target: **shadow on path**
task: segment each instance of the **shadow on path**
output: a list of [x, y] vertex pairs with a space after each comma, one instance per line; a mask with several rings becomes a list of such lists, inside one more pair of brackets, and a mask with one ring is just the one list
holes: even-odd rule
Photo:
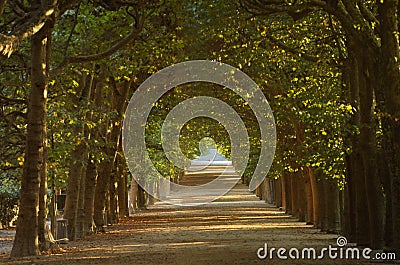
[[180, 207], [157, 203], [146, 210], [139, 212], [128, 218], [122, 220], [120, 224], [108, 228], [106, 234], [96, 234], [66, 245], [61, 253], [30, 258], [18, 259], [0, 258], [0, 264], [98, 264], [210, 264], [214, 265], [221, 264], [369, 264], [365, 261], [327, 260], [278, 260], [276, 256], [272, 259], [260, 260], [257, 256], [257, 250], [268, 243], [268, 247], [281, 248], [296, 248], [313, 247], [320, 249], [329, 245], [336, 246], [337, 235], [327, 235], [309, 225], [300, 222], [274, 207], [261, 201], [254, 195], [248, 191], [244, 185], [238, 184], [235, 188], [215, 202], [199, 207]]

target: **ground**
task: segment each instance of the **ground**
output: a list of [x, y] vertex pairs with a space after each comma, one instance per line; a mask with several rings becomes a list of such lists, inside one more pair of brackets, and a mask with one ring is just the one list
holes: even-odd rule
[[[56, 264], [60, 265], [69, 264], [107, 264], [112, 265], [133, 264], [245, 264], [374, 264], [379, 262], [360, 260], [330, 260], [326, 258], [322, 260], [279, 260], [276, 255], [271, 259], [260, 260], [257, 256], [257, 250], [267, 243], [269, 249], [273, 247], [298, 248], [313, 247], [320, 249], [329, 245], [337, 248], [336, 241], [338, 235], [326, 234], [289, 216], [275, 207], [259, 200], [255, 195], [247, 191], [245, 186], [239, 184], [230, 192], [215, 202], [202, 207], [180, 207], [167, 205], [159, 203], [128, 218], [122, 220], [120, 224], [108, 227], [106, 234], [96, 234], [77, 241], [63, 245], [53, 254], [47, 254], [37, 257], [14, 259], [9, 258], [7, 254], [0, 256], [0, 264], [12, 265], [17, 264]], [[11, 240], [1, 241], [0, 248], [6, 242], [9, 247]], [[380, 264], [394, 264], [388, 262]]]

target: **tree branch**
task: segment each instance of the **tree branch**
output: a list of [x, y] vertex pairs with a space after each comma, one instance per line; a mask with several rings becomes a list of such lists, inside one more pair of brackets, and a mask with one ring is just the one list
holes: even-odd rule
[[305, 16], [315, 11], [319, 10], [327, 4], [323, 1], [315, 0], [309, 1], [299, 4], [290, 5], [286, 4], [280, 0], [240, 0], [240, 5], [248, 12], [255, 15], [268, 15], [281, 14], [286, 13], [292, 17], [296, 20]]
[[7, 2], [7, 0], [1, 0], [0, 3], [0, 16], [3, 14], [5, 6], [6, 6]]
[[42, 11], [38, 10], [37, 15], [36, 14], [29, 20], [19, 27], [12, 33], [10, 35], [0, 34], [0, 57], [9, 58], [20, 46], [21, 42], [35, 34], [43, 27], [47, 20], [51, 18], [56, 12], [56, 5], [51, 5], [53, 6], [49, 7]]
[[130, 34], [116, 43], [108, 49], [107, 50], [100, 53], [89, 55], [85, 55], [73, 57], [67, 57], [55, 68], [51, 71], [51, 75], [56, 75], [60, 73], [68, 64], [73, 63], [80, 63], [99, 60], [106, 58], [110, 56], [123, 47], [132, 41], [138, 39], [140, 33], [143, 27], [143, 23], [140, 23], [139, 25], [132, 30]]
[[365, 19], [366, 20], [372, 23], [372, 22], [377, 24], [378, 25], [379, 25], [379, 21], [378, 20], [375, 16], [365, 5], [362, 1], [358, 1], [357, 5], [359, 6], [361, 13]]
[[26, 16], [26, 14], [24, 10], [22, 9], [18, 3], [18, 1], [11, 1], [10, 0], [9, 5], [13, 11], [17, 16], [22, 17]]
[[378, 42], [370, 23], [367, 18], [364, 17], [363, 12], [367, 12], [369, 19], [373, 19], [373, 17], [369, 17], [368, 10], [360, 10], [361, 8], [356, 4], [356, 0], [313, 0], [303, 1], [298, 4], [293, 4], [289, 5], [286, 1], [276, 0], [239, 0], [242, 7], [248, 12], [255, 15], [263, 15], [286, 14], [290, 15], [295, 21], [300, 15], [300, 18], [307, 14], [317, 10], [323, 10], [329, 14], [334, 15], [338, 19], [348, 35], [357, 36], [357, 41], [363, 43], [368, 42], [373, 43], [374, 47], [379, 47]]
[[338, 34], [336, 29], [334, 26], [333, 20], [331, 15], [329, 15], [329, 23], [330, 27], [334, 34], [334, 38], [337, 50], [338, 50], [339, 59], [340, 61], [344, 61], [346, 56], [345, 57], [345, 53], [346, 49], [341, 45], [339, 34]]
[[13, 98], [9, 98], [2, 95], [0, 95], [0, 101], [2, 104], [9, 103], [21, 104], [25, 105], [27, 104], [27, 100], [23, 99]]
[[356, 4], [355, 0], [342, 0], [341, 3], [340, 8], [332, 9], [326, 11], [337, 17], [341, 23], [347, 34], [349, 34], [357, 38], [356, 40], [361, 43], [371, 43], [375, 48], [379, 46], [378, 42], [373, 30], [370, 25], [368, 21], [364, 18], [360, 10]]
[[320, 59], [319, 57], [307, 54], [303, 52], [296, 50], [296, 49], [285, 44], [281, 41], [272, 36], [271, 34], [267, 33], [266, 36], [266, 38], [272, 42], [274, 44], [280, 47], [280, 48], [293, 54], [308, 61], [314, 62], [318, 62]]
[[64, 45], [64, 54], [66, 54], [74, 32], [76, 27], [78, 23], [78, 17], [80, 6], [81, 4], [79, 3], [76, 8], [75, 11], [73, 22], [74, 23], [72, 27], [71, 28], [69, 35]]

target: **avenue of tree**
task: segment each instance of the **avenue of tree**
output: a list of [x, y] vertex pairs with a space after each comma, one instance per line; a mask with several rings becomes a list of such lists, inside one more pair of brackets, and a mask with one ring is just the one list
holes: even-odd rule
[[[280, 1], [240, 0], [232, 2], [219, 0], [175, 1], [111, 0], [34, 0], [0, 0], [0, 124], [0, 185], [20, 187], [19, 210], [16, 235], [11, 255], [15, 257], [35, 255], [51, 247], [46, 226], [54, 196], [47, 191], [66, 191], [64, 218], [68, 220], [68, 236], [71, 241], [102, 230], [137, 209], [155, 201], [131, 179], [122, 150], [121, 132], [125, 109], [134, 91], [147, 77], [166, 66], [187, 60], [204, 59], [220, 61], [241, 69], [259, 84], [271, 106], [276, 120], [278, 141], [274, 162], [266, 179], [256, 192], [259, 197], [275, 204], [298, 218], [325, 231], [345, 235], [349, 241], [376, 249], [400, 249], [400, 138], [399, 1], [339, 0], [294, 0]], [[208, 84], [197, 83], [177, 87], [166, 94], [155, 104], [146, 126], [146, 141], [152, 161], [163, 176], [177, 182], [183, 172], [168, 161], [162, 149], [160, 132], [163, 121], [170, 110], [185, 99], [201, 95], [219, 98], [232, 106], [245, 123], [250, 139], [250, 159], [242, 180], [248, 183], [257, 163], [260, 150], [260, 126], [247, 103], [228, 89]], [[230, 139], [220, 123], [206, 118], [196, 118], [184, 125], [180, 137], [182, 151], [190, 158], [199, 154], [198, 143], [203, 137], [213, 137], [220, 153], [230, 156]], [[132, 197], [128, 206], [128, 191]]]

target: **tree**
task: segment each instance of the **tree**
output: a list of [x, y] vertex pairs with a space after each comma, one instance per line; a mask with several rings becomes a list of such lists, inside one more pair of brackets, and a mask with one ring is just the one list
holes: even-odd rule
[[[39, 220], [37, 208], [44, 212], [45, 196], [45, 187], [40, 188], [40, 183], [46, 184], [47, 178], [46, 171], [46, 104], [50, 62], [51, 40], [52, 30], [57, 21], [67, 10], [75, 5], [79, 1], [34, 1], [28, 5], [19, 1], [13, 2], [1, 1], [0, 10], [8, 13], [3, 31], [12, 33], [0, 35], [0, 51], [3, 56], [9, 57], [17, 51], [22, 41], [32, 36], [31, 47], [31, 90], [28, 102], [27, 133], [25, 159], [21, 188], [21, 199], [15, 244], [13, 245], [12, 256], [39, 255], [38, 244], [38, 229], [42, 233], [46, 230], [38, 227], [45, 226], [43, 213]], [[64, 59], [60, 66], [54, 69], [53, 73], [60, 72], [68, 63], [98, 60], [109, 56], [128, 43], [136, 37], [142, 21], [136, 20], [130, 33], [105, 51], [100, 53], [87, 56], [73, 57], [68, 57]], [[117, 10], [125, 5], [134, 5], [134, 3], [96, 1], [95, 4], [113, 10]], [[39, 203], [39, 191], [43, 191], [40, 195], [40, 206]], [[139, 8], [144, 7], [138, 1]], [[39, 235], [39, 239], [43, 239], [44, 235]]]
[[[366, 187], [370, 229], [370, 245], [380, 249], [383, 245], [383, 197], [378, 172], [376, 127], [373, 102], [375, 93], [378, 109], [384, 117], [382, 121], [385, 146], [383, 150], [388, 161], [391, 183], [391, 194], [387, 196], [394, 196], [394, 193], [398, 194], [399, 172], [398, 168], [399, 162], [398, 154], [392, 149], [399, 146], [399, 141], [397, 135], [399, 131], [399, 124], [398, 115], [400, 107], [399, 94], [399, 69], [396, 62], [399, 54], [398, 39], [398, 22], [396, 17], [398, 6], [398, 1], [382, 1], [378, 4], [367, 1], [325, 1], [279, 2], [262, 2], [249, 0], [240, 1], [248, 11], [257, 15], [270, 15], [285, 13], [297, 20], [309, 15], [317, 13], [321, 11], [333, 16], [340, 25], [346, 36], [346, 50], [357, 63], [351, 70], [353, 77], [358, 77], [359, 82], [356, 87], [350, 85], [349, 89], [359, 94], [360, 101], [357, 110], [360, 115], [360, 133], [358, 139], [360, 146], [360, 152], [364, 169], [363, 179]], [[399, 245], [399, 233], [395, 233], [399, 228], [399, 205], [392, 200], [392, 209], [393, 227], [387, 227], [395, 234], [393, 245], [397, 249]]]

